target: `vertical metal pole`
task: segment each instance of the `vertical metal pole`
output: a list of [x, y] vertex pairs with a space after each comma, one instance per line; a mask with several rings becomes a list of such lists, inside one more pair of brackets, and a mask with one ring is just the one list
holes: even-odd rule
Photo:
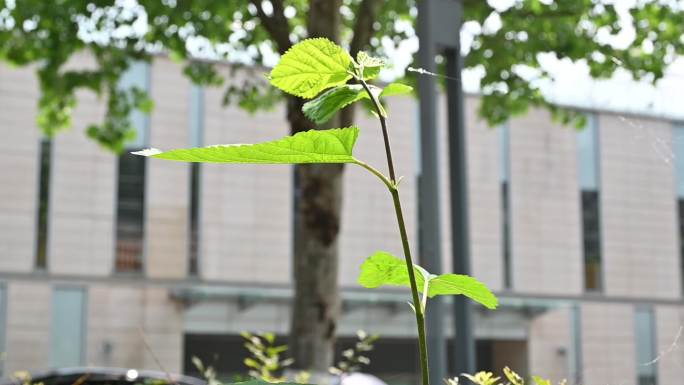
[[[420, 262], [426, 269], [434, 274], [442, 273], [440, 224], [438, 166], [439, 154], [438, 150], [437, 99], [436, 79], [431, 76], [419, 76], [418, 83], [420, 98], [420, 147], [418, 184], [419, 250]], [[434, 383], [441, 383], [447, 374], [446, 361], [446, 341], [444, 333], [444, 304], [441, 298], [435, 297], [429, 301], [426, 317], [428, 352], [430, 360], [430, 377]], [[418, 55], [420, 68], [436, 73], [435, 63], [436, 46], [433, 34], [434, 13], [435, 9], [434, 2], [430, 0], [418, 1], [418, 33], [420, 44]]]
[[[460, 42], [459, 37], [455, 37], [457, 43], [454, 47], [445, 51], [446, 61], [448, 121], [448, 140], [450, 165], [449, 169], [452, 230], [452, 255], [454, 272], [458, 274], [470, 274], [470, 259], [468, 217], [467, 164], [464, 119], [464, 101], [461, 78], [462, 61], [460, 53]], [[454, 308], [456, 363], [456, 374], [465, 373], [472, 373], [476, 370], [475, 353], [475, 344], [472, 309], [469, 301], [463, 296], [455, 296], [454, 301]], [[460, 25], [462, 18], [462, 6], [459, 0], [456, 21]]]

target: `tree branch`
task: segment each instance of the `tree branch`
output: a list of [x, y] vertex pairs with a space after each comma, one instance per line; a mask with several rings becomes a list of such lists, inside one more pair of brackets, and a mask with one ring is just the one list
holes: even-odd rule
[[259, 0], [251, 0], [251, 2], [256, 8], [258, 17], [263, 26], [276, 44], [278, 51], [282, 56], [292, 45], [289, 35], [290, 33], [290, 26], [288, 21], [284, 14], [284, 6], [282, 0], [270, 0], [273, 10], [271, 16], [268, 16], [264, 11]]
[[[352, 38], [350, 44], [350, 53], [354, 58], [357, 53], [369, 45], [373, 32], [373, 23], [376, 21], [381, 2], [380, 0], [362, 0], [356, 13], [357, 19], [354, 25]], [[352, 125], [354, 120], [355, 113], [355, 107], [353, 104], [339, 112], [340, 125], [344, 127]]]
[[379, 7], [382, 1], [376, 0], [363, 0], [359, 6], [359, 8], [356, 14], [357, 18], [353, 30], [352, 39], [350, 43], [350, 52], [352, 56], [356, 56], [357, 53], [369, 44], [373, 31], [373, 24], [377, 18]]

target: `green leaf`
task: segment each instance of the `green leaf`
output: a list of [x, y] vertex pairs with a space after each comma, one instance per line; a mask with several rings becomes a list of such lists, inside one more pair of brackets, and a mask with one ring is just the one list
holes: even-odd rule
[[356, 159], [352, 155], [352, 150], [358, 136], [359, 128], [355, 127], [321, 130], [313, 130], [302, 132], [273, 141], [256, 144], [242, 144], [220, 145], [198, 148], [172, 150], [164, 152], [154, 149], [133, 152], [137, 155], [148, 156], [161, 159], [190, 162], [221, 163], [285, 164], [320, 163], [355, 163]]
[[301, 41], [290, 48], [281, 58], [279, 62], [271, 72], [269, 77], [271, 84], [290, 94], [309, 99], [314, 97], [325, 89], [346, 83], [352, 76], [349, 71], [353, 59], [344, 49], [327, 39], [323, 38], [315, 38]]
[[[433, 297], [437, 295], [463, 295], [481, 304], [490, 309], [496, 308], [498, 301], [492, 292], [482, 283], [476, 279], [466, 275], [446, 274], [438, 276], [431, 274], [421, 267], [414, 264], [414, 268], [418, 290], [423, 293], [427, 279], [428, 297]], [[367, 288], [374, 288], [384, 285], [390, 285], [410, 287], [410, 283], [405, 261], [384, 251], [378, 251], [364, 261], [361, 267], [361, 272], [358, 278], [358, 283]]]
[[477, 385], [496, 385], [500, 378], [494, 376], [493, 372], [479, 371], [474, 376], [466, 373], [460, 374], [465, 377]]
[[[345, 84], [326, 91], [314, 99], [305, 103], [302, 110], [307, 117], [318, 124], [324, 123], [332, 118], [336, 112], [349, 105], [360, 100], [371, 100], [368, 94], [360, 84]], [[390, 84], [383, 89], [369, 84], [369, 88], [376, 98], [384, 96], [391, 96], [411, 93], [414, 88], [397, 82]], [[384, 107], [380, 104], [380, 110], [383, 117], [387, 117], [387, 113]], [[374, 107], [370, 104], [366, 106], [373, 111]]]
[[504, 367], [503, 371], [506, 377], [511, 384], [512, 385], [524, 385], [524, 381], [520, 375], [507, 366], [505, 367]]
[[[390, 285], [411, 287], [405, 261], [384, 251], [378, 251], [365, 260], [361, 267], [361, 272], [358, 278], [357, 282], [361, 285], [367, 288], [375, 288], [384, 285]], [[425, 280], [423, 272], [414, 265], [414, 268], [418, 289], [422, 292]]]
[[245, 358], [243, 362], [244, 362], [245, 366], [252, 368], [259, 369], [261, 366], [257, 361], [251, 358]]
[[368, 97], [362, 86], [357, 84], [351, 85], [346, 84], [331, 89], [324, 92], [313, 100], [307, 102], [303, 105], [302, 110], [307, 117], [318, 124], [324, 123], [332, 118], [336, 112], [350, 104], [365, 97]]
[[382, 92], [380, 94], [381, 97], [409, 94], [413, 91], [413, 87], [397, 82], [393, 82], [383, 88]]
[[437, 295], [463, 295], [481, 304], [490, 309], [495, 309], [498, 304], [498, 300], [490, 290], [481, 282], [474, 278], [467, 275], [449, 274], [444, 274], [435, 277], [429, 281], [429, 291], [428, 296], [433, 297]]
[[370, 56], [365, 51], [359, 51], [357, 54], [356, 61], [359, 67], [363, 69], [363, 80], [370, 80], [376, 78], [385, 64], [383, 60], [379, 58]]
[[537, 376], [533, 376], [533, 379], [536, 385], [552, 385], [550, 380], [541, 378], [542, 377]]

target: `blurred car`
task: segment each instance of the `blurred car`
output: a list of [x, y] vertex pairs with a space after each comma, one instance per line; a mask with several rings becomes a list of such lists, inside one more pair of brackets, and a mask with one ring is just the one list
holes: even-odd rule
[[25, 372], [18, 373], [9, 378], [0, 379], [0, 385], [26, 385], [30, 384], [57, 385], [179, 385], [207, 385], [207, 381], [193, 377], [156, 371], [121, 368], [97, 367], [77, 367], [73, 368], [63, 368], [43, 371]]

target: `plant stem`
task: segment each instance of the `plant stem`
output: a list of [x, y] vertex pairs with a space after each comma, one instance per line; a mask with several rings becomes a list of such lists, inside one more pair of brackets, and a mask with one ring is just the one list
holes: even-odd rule
[[[368, 94], [374, 106], [381, 124], [391, 185], [388, 185], [393, 201], [401, 238], [404, 255], [409, 278], [413, 304], [418, 332], [420, 361], [422, 382], [423, 385], [429, 385], [429, 378], [427, 344], [425, 326], [425, 318], [415, 276], [415, 271], [411, 255], [410, 247], [401, 205], [390, 145], [385, 117], [383, 115], [381, 106], [375, 95], [371, 92], [370, 88], [364, 80], [360, 78], [360, 83]], [[372, 172], [375, 170], [368, 170]]]

